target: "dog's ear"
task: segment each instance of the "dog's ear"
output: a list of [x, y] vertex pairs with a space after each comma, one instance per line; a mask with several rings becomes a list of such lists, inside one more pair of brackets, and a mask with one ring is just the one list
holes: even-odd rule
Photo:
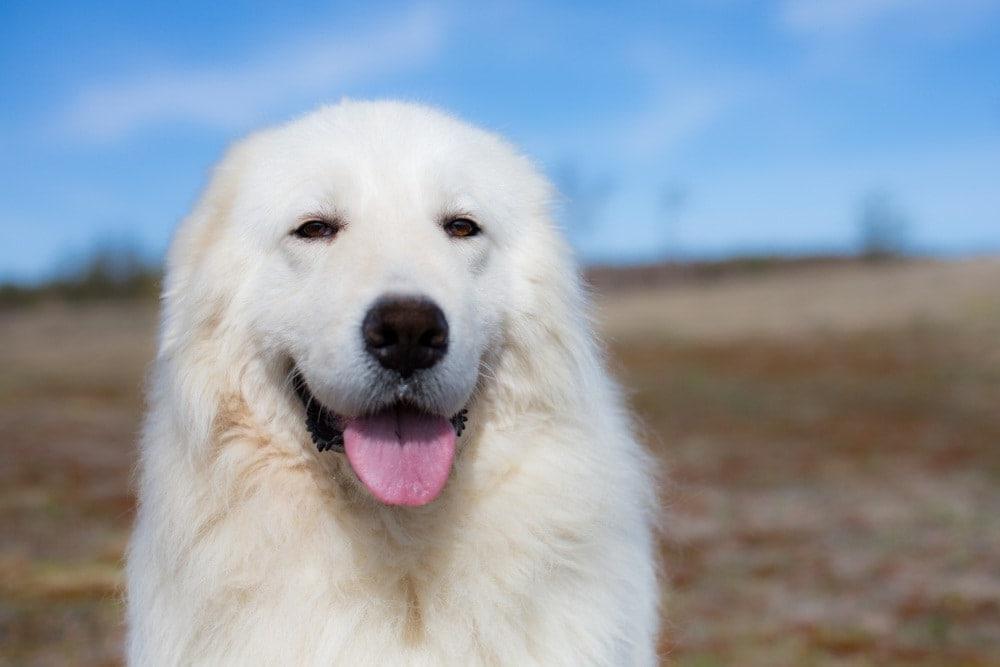
[[192, 211], [182, 222], [175, 233], [167, 259], [161, 301], [161, 316], [157, 357], [151, 387], [156, 392], [165, 392], [171, 396], [162, 398], [150, 397], [153, 406], [170, 406], [170, 415], [151, 414], [148, 428], [165, 418], [184, 425], [183, 431], [193, 443], [208, 440], [219, 402], [228, 389], [223, 384], [230, 376], [235, 365], [225, 352], [240, 347], [226, 343], [234, 291], [232, 256], [220, 247], [236, 201], [245, 167], [250, 159], [247, 139], [229, 150], [213, 171], [211, 178]]
[[231, 300], [233, 266], [227, 265], [227, 253], [218, 252], [219, 241], [228, 226], [251, 149], [252, 137], [233, 146], [213, 169], [210, 179], [194, 207], [175, 232], [167, 257], [162, 294], [162, 315], [159, 346], [160, 354], [169, 354], [180, 345], [202, 333], [208, 335], [223, 322], [227, 305]]
[[[603, 382], [601, 349], [596, 340], [591, 315], [591, 301], [572, 249], [550, 214], [548, 205], [542, 205], [534, 213], [533, 219], [523, 221], [523, 231], [511, 245], [511, 263], [506, 267], [511, 293], [502, 333], [502, 353], [496, 361], [496, 381], [504, 395], [504, 405], [518, 404], [523, 411], [562, 409], [601, 394], [601, 387], [592, 386]], [[524, 383], [524, 377], [535, 378], [532, 383]]]

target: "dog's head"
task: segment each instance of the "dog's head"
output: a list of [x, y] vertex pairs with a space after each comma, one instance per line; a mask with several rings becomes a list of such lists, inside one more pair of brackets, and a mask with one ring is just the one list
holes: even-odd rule
[[249, 355], [283, 369], [287, 391], [295, 392], [329, 431], [339, 431], [354, 472], [376, 497], [389, 504], [423, 504], [437, 497], [451, 469], [458, 423], [454, 418], [470, 403], [512, 326], [528, 330], [546, 308], [566, 308], [556, 287], [549, 285], [550, 303], [536, 297], [541, 283], [566, 274], [564, 251], [548, 219], [549, 186], [528, 161], [497, 137], [416, 104], [344, 102], [278, 128], [258, 133], [236, 146], [222, 162], [195, 213], [183, 225], [169, 258], [163, 349], [180, 345], [195, 329], [208, 327], [214, 336], [228, 336], [224, 355], [239, 357], [241, 345]]

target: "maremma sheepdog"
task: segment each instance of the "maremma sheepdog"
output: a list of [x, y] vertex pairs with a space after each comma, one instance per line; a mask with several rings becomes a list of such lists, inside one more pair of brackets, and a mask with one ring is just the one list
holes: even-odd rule
[[128, 555], [128, 658], [131, 665], [654, 665], [659, 599], [655, 558], [657, 506], [652, 460], [637, 442], [619, 390], [608, 375], [589, 320], [588, 301], [576, 265], [549, 212], [554, 191], [528, 160], [500, 138], [426, 107], [401, 102], [343, 102], [240, 141], [225, 154], [195, 208], [180, 226], [169, 252], [158, 348], [141, 446], [138, 517]]

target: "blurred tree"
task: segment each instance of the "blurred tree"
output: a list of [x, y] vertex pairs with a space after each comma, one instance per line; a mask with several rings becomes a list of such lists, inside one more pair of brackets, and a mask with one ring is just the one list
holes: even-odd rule
[[883, 259], [899, 256], [905, 253], [910, 225], [906, 215], [902, 212], [889, 192], [882, 190], [873, 190], [862, 198], [859, 216], [859, 244], [861, 257], [868, 259]]
[[97, 241], [88, 251], [74, 253], [62, 259], [48, 281], [33, 285], [0, 284], [0, 307], [32, 303], [48, 299], [68, 301], [84, 301], [114, 299], [154, 299], [159, 290], [160, 268], [156, 263], [144, 257], [138, 244], [132, 239], [111, 238]]
[[690, 188], [680, 181], [672, 180], [663, 184], [659, 194], [658, 207], [662, 217], [664, 247], [665, 251], [677, 250], [677, 243], [674, 237], [682, 214], [690, 199]]

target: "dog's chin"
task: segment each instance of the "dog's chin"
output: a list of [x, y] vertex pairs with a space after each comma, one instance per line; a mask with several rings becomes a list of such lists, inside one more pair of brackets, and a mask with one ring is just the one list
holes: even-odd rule
[[359, 415], [340, 415], [318, 400], [297, 369], [293, 376], [293, 387], [305, 410], [307, 428], [319, 451], [344, 452], [358, 480], [377, 500], [388, 505], [421, 506], [434, 501], [443, 490], [451, 471], [457, 442], [465, 423], [465, 410], [448, 417], [428, 408], [408, 383], [389, 394], [377, 408]]

